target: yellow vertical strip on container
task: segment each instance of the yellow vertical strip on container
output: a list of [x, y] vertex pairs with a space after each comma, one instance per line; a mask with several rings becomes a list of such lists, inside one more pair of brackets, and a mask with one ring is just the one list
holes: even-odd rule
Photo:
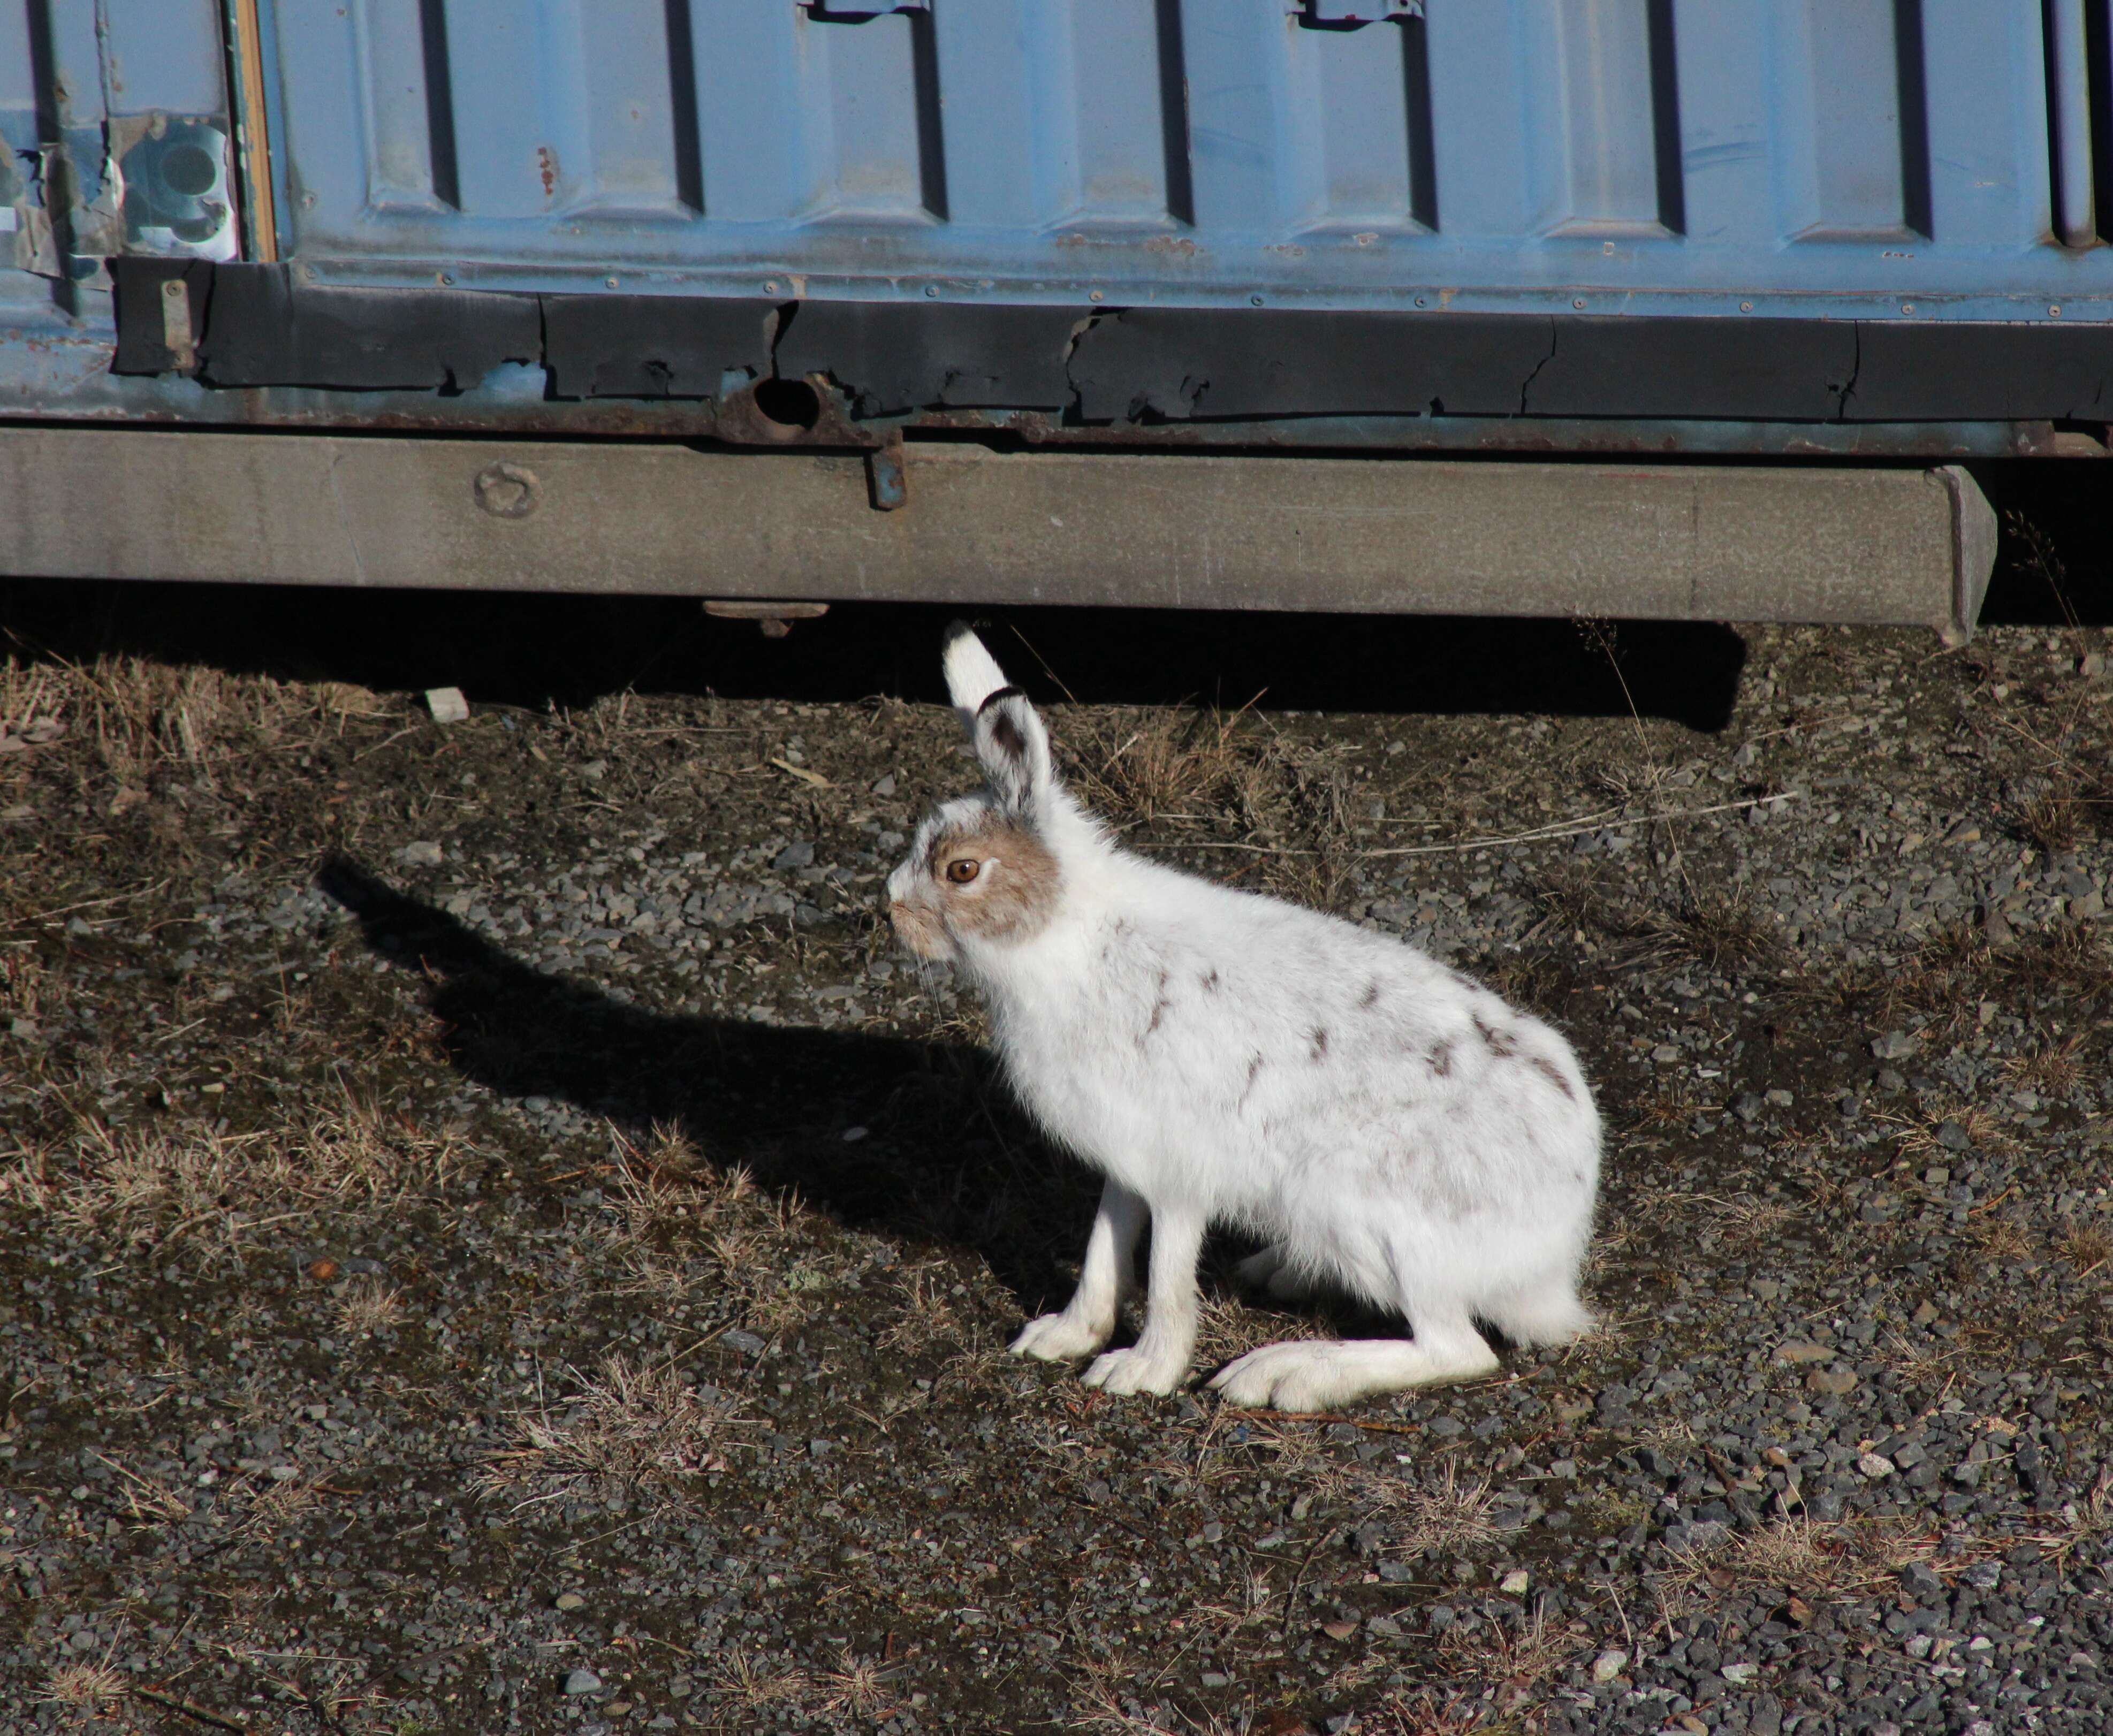
[[252, 260], [275, 263], [278, 258], [275, 207], [267, 114], [258, 0], [233, 0], [231, 13], [235, 37], [235, 61], [239, 82], [237, 125], [244, 184], [248, 197], [249, 226], [248, 253]]

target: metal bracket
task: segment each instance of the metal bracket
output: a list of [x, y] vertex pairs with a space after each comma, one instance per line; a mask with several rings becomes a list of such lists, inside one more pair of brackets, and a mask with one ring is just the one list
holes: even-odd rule
[[172, 368], [179, 373], [192, 373], [198, 366], [188, 288], [180, 276], [164, 279], [161, 289], [163, 341], [172, 358]]
[[818, 618], [828, 613], [829, 605], [827, 602], [709, 599], [703, 600], [704, 613], [714, 618], [755, 621], [764, 637], [777, 639], [788, 636], [793, 621]]
[[1287, 11], [1307, 24], [1361, 24], [1424, 16], [1424, 0], [1288, 0]]
[[929, 11], [929, 0], [795, 0], [796, 7], [825, 21], [862, 19], [890, 13]]
[[903, 437], [900, 429], [890, 431], [881, 446], [867, 450], [866, 459], [871, 504], [876, 511], [895, 511], [908, 505]]

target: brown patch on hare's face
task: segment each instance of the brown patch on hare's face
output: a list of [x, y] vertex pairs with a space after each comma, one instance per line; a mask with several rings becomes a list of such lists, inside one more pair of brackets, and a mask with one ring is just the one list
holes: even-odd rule
[[941, 950], [922, 956], [943, 955], [952, 936], [970, 936], [983, 941], [1015, 943], [1032, 938], [1047, 925], [1061, 895], [1061, 876], [1053, 857], [1034, 832], [995, 819], [939, 832], [928, 849], [920, 884], [891, 908], [910, 915], [910, 929], [897, 915], [895, 926], [913, 950], [920, 950], [918, 935], [909, 931], [929, 922]]

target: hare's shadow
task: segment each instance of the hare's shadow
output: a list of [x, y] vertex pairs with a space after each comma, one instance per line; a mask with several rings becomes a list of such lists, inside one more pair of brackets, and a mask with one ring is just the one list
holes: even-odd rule
[[354, 915], [376, 954], [425, 975], [444, 1047], [460, 1073], [506, 1096], [556, 1098], [641, 1131], [658, 1123], [680, 1130], [714, 1163], [744, 1165], [763, 1187], [796, 1196], [844, 1227], [970, 1247], [1031, 1313], [1061, 1304], [1069, 1287], [1058, 1262], [1077, 1258], [1098, 1188], [1081, 1166], [1042, 1144], [999, 1087], [986, 1055], [970, 1046], [645, 1010], [524, 964], [435, 907], [394, 888], [358, 863], [339, 855], [319, 869], [317, 886]]

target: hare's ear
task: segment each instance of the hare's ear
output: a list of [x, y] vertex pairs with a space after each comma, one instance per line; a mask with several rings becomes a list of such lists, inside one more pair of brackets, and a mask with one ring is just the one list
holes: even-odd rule
[[1025, 695], [1017, 687], [1002, 686], [983, 699], [972, 729], [975, 754], [992, 790], [1006, 812], [1029, 822], [1034, 818], [1053, 787], [1055, 777], [1048, 739], [1041, 720]]
[[973, 737], [983, 705], [990, 695], [1009, 686], [1007, 677], [979, 639], [965, 622], [956, 621], [947, 630], [943, 644], [943, 666], [952, 703], [961, 717], [965, 731]]
[[1054, 784], [1054, 772], [1047, 734], [1034, 709], [1018, 687], [1012, 686], [979, 638], [965, 623], [956, 622], [947, 630], [942, 660], [951, 699], [962, 719], [989, 785], [1006, 811], [1025, 818], [1032, 817], [1039, 801]]

